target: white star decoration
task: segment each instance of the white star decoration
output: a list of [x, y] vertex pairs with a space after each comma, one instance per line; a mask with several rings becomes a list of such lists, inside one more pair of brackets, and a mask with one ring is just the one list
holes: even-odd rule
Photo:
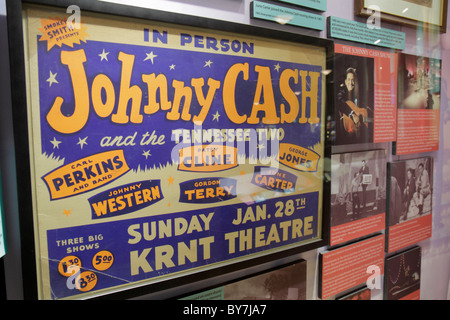
[[105, 60], [108, 61], [107, 54], [108, 56], [109, 52], [105, 52], [105, 49], [102, 50], [104, 51], [100, 54], [98, 55], [101, 57], [101, 61]]
[[146, 157], [147, 160], [150, 155], [151, 157], [150, 151], [149, 149], [148, 151], [144, 151], [142, 155]]
[[274, 69], [279, 72], [280, 68], [280, 66], [281, 65], [277, 64], [275, 66], [274, 64]]
[[80, 145], [81, 149], [83, 149], [83, 146], [86, 145], [87, 145], [86, 139], [89, 137], [85, 137], [84, 139], [79, 138], [79, 142], [76, 144]]
[[49, 82], [49, 86], [51, 87], [53, 83], [57, 83], [58, 85], [58, 81], [56, 79], [57, 73], [55, 73], [53, 74], [51, 70], [50, 73], [50, 77], [45, 81]]
[[55, 138], [51, 141], [50, 141], [53, 145], [53, 149], [59, 149], [59, 144], [62, 142], [55, 139], [57, 138], [53, 137]]
[[204, 68], [205, 67], [209, 67], [210, 68], [212, 63], [214, 63], [210, 60], [206, 61], [205, 62]]
[[213, 120], [216, 120], [218, 123], [220, 115], [218, 111], [213, 115]]
[[146, 53], [146, 58], [142, 61], [151, 60], [152, 64], [154, 63], [154, 58], [158, 56], [154, 54], [153, 51], [149, 53]]
[[173, 64], [169, 66], [170, 70], [174, 70], [175, 69], [175, 65]]

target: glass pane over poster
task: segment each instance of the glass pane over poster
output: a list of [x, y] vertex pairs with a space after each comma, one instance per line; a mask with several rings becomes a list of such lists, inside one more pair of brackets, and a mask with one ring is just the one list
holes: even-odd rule
[[30, 7], [25, 10], [29, 105], [35, 232], [40, 299], [88, 297], [154, 283], [316, 243], [323, 239], [322, 210], [324, 158], [325, 76], [327, 51], [325, 47], [178, 25], [82, 12], [82, 23], [76, 28], [66, 23], [67, 15], [63, 10]]
[[0, 258], [1, 258], [5, 255], [7, 251], [6, 238], [5, 229], [4, 218], [3, 199], [3, 188], [1, 184], [0, 185]]

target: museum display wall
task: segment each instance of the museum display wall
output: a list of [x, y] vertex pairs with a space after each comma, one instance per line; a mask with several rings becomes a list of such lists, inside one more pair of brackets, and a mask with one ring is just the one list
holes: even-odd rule
[[3, 258], [8, 299], [50, 299], [305, 300], [363, 299], [368, 300], [450, 300], [450, 216], [449, 187], [450, 145], [448, 132], [449, 106], [447, 77], [450, 72], [450, 36], [447, 32], [447, 1], [404, 0], [392, 5], [389, 1], [347, 0], [252, 1], [248, 0], [122, 1], [0, 1], [0, 42], [10, 49], [1, 53], [2, 130], [1, 135], [2, 220], [6, 246]]

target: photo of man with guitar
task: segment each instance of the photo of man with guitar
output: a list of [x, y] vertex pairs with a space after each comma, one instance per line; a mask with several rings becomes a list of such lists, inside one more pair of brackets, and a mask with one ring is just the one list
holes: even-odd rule
[[346, 68], [337, 75], [344, 74], [337, 79], [337, 93], [335, 102], [336, 144], [348, 144], [373, 142], [373, 70], [373, 60], [369, 58], [343, 55], [339, 55], [343, 64], [339, 64], [339, 68]]

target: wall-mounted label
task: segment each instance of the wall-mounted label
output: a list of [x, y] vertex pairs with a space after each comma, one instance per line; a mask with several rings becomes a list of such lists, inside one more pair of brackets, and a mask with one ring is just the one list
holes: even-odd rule
[[328, 19], [328, 37], [347, 40], [383, 47], [404, 50], [405, 48], [405, 32], [400, 32], [385, 28], [369, 28], [367, 24], [330, 16]]
[[326, 11], [327, 9], [327, 0], [280, 0], [278, 1], [296, 5], [313, 9], [321, 11]]
[[113, 188], [92, 197], [88, 199], [91, 207], [93, 219], [106, 218], [113, 216], [121, 215], [133, 212], [149, 206], [163, 199], [162, 193], [159, 180], [150, 180], [148, 181], [141, 181]]
[[307, 12], [280, 5], [277, 5], [260, 1], [253, 1], [251, 4], [251, 17], [265, 20], [282, 24], [286, 24], [301, 27], [318, 30], [325, 30], [325, 18], [320, 15]]

